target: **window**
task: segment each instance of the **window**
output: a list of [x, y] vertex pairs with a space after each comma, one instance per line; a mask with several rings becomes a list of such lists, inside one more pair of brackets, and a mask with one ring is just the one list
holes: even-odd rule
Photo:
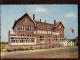
[[30, 37], [28, 40], [29, 44], [31, 41]]
[[40, 28], [36, 27], [36, 30], [40, 30]]
[[27, 39], [29, 39], [28, 37]]
[[14, 39], [12, 36], [11, 39]]
[[61, 26], [58, 27], [61, 28]]
[[25, 26], [24, 27], [23, 25], [22, 30], [25, 31]]
[[22, 43], [25, 41], [21, 40], [19, 41]]
[[55, 39], [58, 37], [54, 36]]
[[30, 37], [32, 36], [30, 35], [29, 35]]
[[25, 36], [25, 34], [22, 35]]
[[31, 31], [31, 26], [26, 26], [25, 30], [27, 31]]
[[27, 38], [26, 41], [26, 43], [31, 43], [35, 42], [34, 39], [35, 38]]
[[28, 35], [27, 35], [28, 37], [30, 36]]
[[28, 35], [26, 36], [31, 37], [33, 35]]
[[18, 41], [19, 40], [15, 40], [17, 44]]
[[25, 31], [25, 26], [19, 26], [18, 25], [17, 30], [21, 31]]
[[22, 33], [21, 36], [23, 36]]
[[20, 38], [23, 39], [25, 38]]
[[34, 42], [34, 38], [31, 38], [31, 42]]
[[24, 39], [26, 39], [25, 37]]
[[30, 40], [31, 39], [27, 38], [27, 42], [30, 42]]
[[50, 28], [50, 25], [48, 24], [47, 23], [46, 28]]
[[56, 40], [57, 42], [57, 39]]
[[11, 40], [11, 42], [15, 43], [15, 40]]
[[21, 34], [21, 36], [25, 36], [25, 34]]
[[44, 36], [40, 36], [40, 39], [41, 43], [44, 43]]
[[58, 31], [56, 30], [53, 28], [52, 27], [53, 32], [54, 32]]
[[22, 26], [18, 26], [17, 29], [18, 30], [22, 30]]
[[20, 39], [19, 37], [18, 39]]
[[34, 40], [31, 40], [31, 42], [34, 42]]
[[17, 37], [14, 38], [17, 39]]
[[62, 35], [61, 33], [60, 35]]
[[29, 40], [26, 40], [26, 44], [28, 41]]
[[57, 38], [57, 37], [56, 36], [56, 38]]

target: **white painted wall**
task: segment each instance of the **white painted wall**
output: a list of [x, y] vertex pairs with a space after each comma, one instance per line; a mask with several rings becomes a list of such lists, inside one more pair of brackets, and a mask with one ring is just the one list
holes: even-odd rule
[[64, 41], [59, 43], [62, 44], [64, 47], [69, 46], [74, 46], [74, 42], [70, 41], [72, 42], [68, 41]]

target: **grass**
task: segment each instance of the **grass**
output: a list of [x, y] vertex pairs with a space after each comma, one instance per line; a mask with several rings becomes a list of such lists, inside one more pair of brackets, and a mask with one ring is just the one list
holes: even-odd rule
[[5, 49], [3, 48], [7, 47], [8, 44], [6, 43], [0, 43], [0, 49]]

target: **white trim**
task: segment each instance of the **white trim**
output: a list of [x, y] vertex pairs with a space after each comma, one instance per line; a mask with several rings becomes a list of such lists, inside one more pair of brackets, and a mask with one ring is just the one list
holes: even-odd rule
[[8, 36], [10, 37], [14, 37], [25, 38], [37, 38], [35, 37], [24, 36]]
[[[16, 31], [23, 31], [23, 27], [24, 26], [17, 26], [16, 29]], [[22, 30], [18, 30], [18, 27], [21, 27], [22, 29]]]
[[60, 33], [58, 32], [46, 31], [36, 30], [38, 31], [34, 31], [34, 34], [38, 33], [39, 34], [49, 34], [56, 35], [60, 35]]

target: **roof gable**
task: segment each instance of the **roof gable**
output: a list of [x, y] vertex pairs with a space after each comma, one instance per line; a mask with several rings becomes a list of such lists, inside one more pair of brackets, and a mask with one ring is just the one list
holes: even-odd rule
[[34, 20], [32, 20], [30, 16], [26, 13], [25, 14], [15, 21], [13, 27], [12, 28], [13, 30], [18, 21], [22, 19], [23, 17], [28, 16], [31, 21], [35, 24], [36, 24]]
[[62, 23], [63, 22], [55, 22], [57, 23], [53, 24], [53, 28], [56, 28], [61, 24], [63, 28], [65, 28]]
[[57, 27], [61, 24], [63, 28], [65, 28], [62, 23], [63, 22], [59, 22], [59, 25], [58, 23]]

